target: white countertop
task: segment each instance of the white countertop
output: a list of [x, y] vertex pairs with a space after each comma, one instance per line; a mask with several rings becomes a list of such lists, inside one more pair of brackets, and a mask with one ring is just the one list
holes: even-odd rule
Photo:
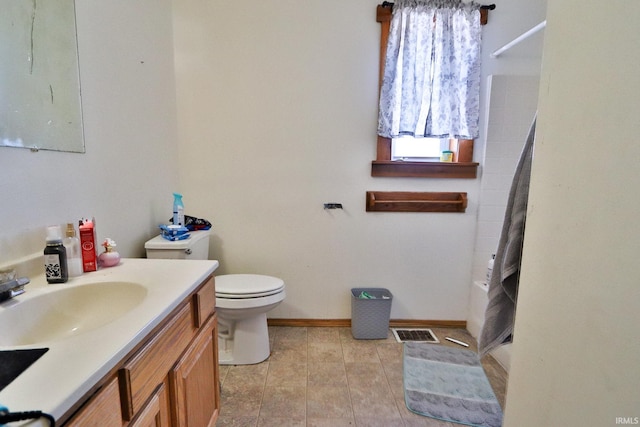
[[[28, 346], [0, 347], [0, 350], [49, 347], [49, 351], [0, 392], [0, 404], [9, 408], [12, 412], [38, 410], [45, 412], [58, 419], [112, 369], [156, 326], [205, 279], [218, 268], [218, 261], [154, 259], [122, 259], [119, 265], [84, 274], [65, 283], [48, 285], [44, 276], [30, 277], [31, 281], [25, 288], [25, 293], [0, 304], [0, 312], [9, 306], [41, 294], [54, 291], [60, 287], [81, 286], [89, 283], [119, 281], [135, 282], [147, 288], [147, 295], [142, 302], [120, 318], [97, 329], [67, 338]], [[49, 426], [45, 419], [35, 422], [9, 425]], [[0, 325], [0, 334], [4, 328], [11, 328], [11, 325]]]

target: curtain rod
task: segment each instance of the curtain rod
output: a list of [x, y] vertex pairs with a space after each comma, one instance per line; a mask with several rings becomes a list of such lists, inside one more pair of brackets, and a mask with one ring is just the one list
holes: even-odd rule
[[[495, 4], [492, 4], [488, 5], [484, 5], [480, 6], [480, 9], [493, 10], [497, 7], [496, 6]], [[390, 2], [384, 1], [382, 4], [383, 7], [393, 7], [394, 3], [392, 2]]]
[[516, 38], [502, 47], [493, 52], [490, 56], [492, 58], [496, 58], [505, 51], [509, 49], [524, 40], [546, 27], [546, 20], [540, 23], [534, 27]]

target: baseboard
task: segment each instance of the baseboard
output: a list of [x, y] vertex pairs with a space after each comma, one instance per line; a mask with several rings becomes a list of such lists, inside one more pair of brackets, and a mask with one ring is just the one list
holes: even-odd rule
[[[267, 321], [269, 326], [310, 327], [351, 327], [351, 319], [279, 319], [269, 318]], [[422, 328], [426, 327], [443, 328], [461, 328], [466, 329], [467, 323], [465, 320], [421, 320], [399, 319], [390, 319], [390, 327], [405, 328]]]

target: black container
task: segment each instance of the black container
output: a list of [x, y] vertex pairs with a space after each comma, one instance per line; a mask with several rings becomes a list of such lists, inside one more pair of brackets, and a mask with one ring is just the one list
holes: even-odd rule
[[66, 250], [62, 242], [61, 230], [59, 226], [50, 226], [47, 231], [47, 237], [46, 246], [44, 250], [45, 271], [47, 282], [50, 283], [64, 283], [68, 281], [68, 276], [67, 257]]

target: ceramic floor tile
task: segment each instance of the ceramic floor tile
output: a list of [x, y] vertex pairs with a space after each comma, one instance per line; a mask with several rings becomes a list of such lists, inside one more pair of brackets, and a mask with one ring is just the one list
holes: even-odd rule
[[340, 333], [339, 328], [331, 327], [313, 327], [307, 329], [307, 338], [309, 343], [326, 342], [333, 342], [340, 343]]
[[223, 416], [221, 415], [218, 419], [216, 423], [216, 427], [256, 427], [258, 423], [258, 417], [232, 416]]
[[292, 418], [288, 417], [260, 417], [258, 421], [258, 427], [304, 427], [307, 425], [305, 417]]
[[368, 387], [388, 387], [388, 381], [381, 364], [373, 362], [375, 363], [345, 363], [345, 366], [348, 382], [350, 386], [365, 388]]
[[503, 409], [503, 411], [505, 407], [508, 375], [502, 366], [494, 359], [490, 357], [483, 357], [482, 362], [483, 368], [492, 387], [498, 401]]
[[348, 342], [342, 344], [344, 357], [344, 361], [347, 363], [354, 362], [380, 362], [378, 355], [376, 344], [372, 342], [356, 342], [352, 343]]
[[346, 386], [309, 386], [307, 389], [307, 416], [317, 418], [349, 418], [353, 417], [353, 413], [351, 407], [349, 388]]
[[269, 362], [261, 362], [263, 363], [252, 365], [242, 365], [228, 366], [227, 373], [222, 382], [228, 382], [230, 384], [253, 384], [264, 385], [266, 379], [269, 366]]
[[402, 360], [403, 354], [403, 348], [402, 344], [395, 342], [389, 343], [385, 342], [376, 345], [376, 349], [380, 360], [383, 363], [392, 363]]
[[307, 364], [305, 363], [282, 361], [270, 361], [266, 382], [266, 386], [297, 386], [306, 387], [307, 383]]
[[263, 385], [230, 384], [225, 382], [222, 386], [221, 395], [221, 416], [227, 417], [236, 416], [249, 417], [258, 416], [260, 409], [264, 387]]
[[275, 330], [274, 340], [275, 342], [284, 341], [302, 341], [306, 342], [307, 338], [307, 328], [301, 327], [280, 327]]
[[341, 328], [337, 328], [341, 342], [356, 342], [356, 341], [352, 334], [351, 329], [350, 327], [339, 327]]
[[392, 419], [400, 418], [400, 414], [396, 405], [395, 400], [388, 385], [380, 386], [354, 386], [350, 385], [349, 388], [354, 414], [356, 418], [369, 418]]
[[307, 417], [307, 427], [352, 427], [356, 426], [355, 419], [351, 418], [317, 418]]
[[281, 340], [283, 341], [276, 340], [272, 346], [269, 361], [286, 361], [294, 363], [295, 362], [306, 361], [308, 352], [306, 341], [296, 340]]
[[340, 361], [341, 362], [316, 362], [308, 364], [308, 377], [307, 382], [308, 386], [316, 386], [320, 385], [335, 386], [344, 386], [348, 385], [344, 362]]
[[306, 387], [294, 387], [272, 386], [265, 387], [261, 406], [259, 412], [260, 418], [267, 419], [273, 417], [278, 418], [286, 414], [287, 417], [293, 419], [306, 417]]
[[383, 368], [390, 387], [394, 396], [397, 398], [404, 398], [404, 384], [403, 369], [403, 365], [402, 360], [391, 363], [383, 364]]
[[[415, 414], [408, 410], [404, 402], [402, 363], [402, 343], [397, 343], [390, 331], [386, 339], [376, 340], [355, 340], [349, 327], [269, 327], [271, 354], [267, 361], [254, 365], [220, 366], [221, 394], [221, 413], [216, 426], [271, 427], [351, 427], [355, 426], [376, 427], [454, 427], [455, 425]], [[507, 373], [491, 356], [481, 360], [486, 373], [503, 408], [506, 393]], [[444, 339], [445, 335], [468, 343], [471, 350], [477, 351], [476, 342], [467, 331], [461, 329], [431, 328], [444, 346], [461, 347]]]
[[224, 381], [228, 372], [230, 368], [230, 366], [228, 365], [220, 365], [219, 368], [219, 373], [220, 381]]
[[356, 426], [361, 427], [404, 427], [404, 423], [402, 419], [398, 418], [367, 417], [356, 417]]
[[339, 342], [308, 342], [308, 359], [310, 363], [317, 362], [341, 362], [344, 360], [342, 346]]

